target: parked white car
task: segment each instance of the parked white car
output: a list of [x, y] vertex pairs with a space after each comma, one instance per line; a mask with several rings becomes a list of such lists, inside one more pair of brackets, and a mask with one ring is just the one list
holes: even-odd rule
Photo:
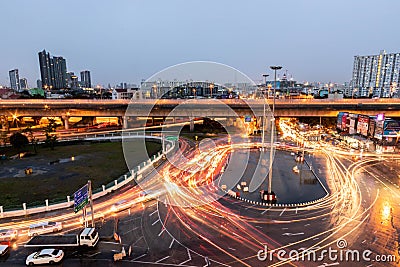
[[38, 235], [60, 231], [63, 229], [62, 224], [61, 222], [41, 222], [43, 223], [34, 224], [30, 225], [29, 229], [28, 230], [28, 236], [31, 237], [35, 235]]
[[58, 249], [44, 249], [37, 252], [31, 254], [27, 257], [26, 261], [26, 265], [47, 264], [51, 264], [60, 262], [63, 258], [64, 257], [64, 253], [62, 250]]

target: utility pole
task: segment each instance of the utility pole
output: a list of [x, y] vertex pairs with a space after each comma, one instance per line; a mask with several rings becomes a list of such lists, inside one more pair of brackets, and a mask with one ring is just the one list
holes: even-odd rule
[[93, 204], [92, 191], [91, 180], [88, 180], [88, 185], [89, 197], [91, 212], [92, 220], [91, 224], [93, 229], [95, 227], [94, 220], [94, 211]]

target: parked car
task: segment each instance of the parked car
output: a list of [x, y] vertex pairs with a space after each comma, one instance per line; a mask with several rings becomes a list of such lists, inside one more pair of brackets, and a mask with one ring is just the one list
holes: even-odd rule
[[60, 262], [63, 258], [64, 257], [64, 253], [62, 250], [58, 249], [54, 249], [50, 248], [51, 249], [43, 249], [37, 252], [31, 254], [27, 257], [26, 261], [26, 265], [47, 264], [51, 264]]

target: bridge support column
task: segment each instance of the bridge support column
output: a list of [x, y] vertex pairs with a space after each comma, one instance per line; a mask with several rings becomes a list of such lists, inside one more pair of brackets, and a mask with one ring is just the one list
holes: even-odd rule
[[128, 116], [123, 116], [123, 124], [122, 125], [123, 129], [127, 129], [128, 127]]
[[189, 127], [191, 133], [192, 132], [194, 131], [194, 118], [192, 117], [190, 117], [190, 129]]
[[62, 119], [64, 126], [65, 130], [69, 130], [69, 117], [67, 116], [63, 116]]

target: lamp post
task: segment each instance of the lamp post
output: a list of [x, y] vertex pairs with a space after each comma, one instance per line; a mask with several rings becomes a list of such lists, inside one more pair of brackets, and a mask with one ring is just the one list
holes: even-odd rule
[[270, 159], [268, 187], [268, 193], [267, 191], [268, 199], [272, 201], [276, 199], [275, 193], [272, 192], [272, 171], [273, 155], [274, 135], [274, 120], [275, 122], [274, 113], [275, 107], [276, 87], [276, 71], [282, 69], [282, 66], [270, 66], [270, 67], [274, 72], [274, 80], [273, 99], [272, 117], [271, 122], [271, 138]]
[[[266, 108], [265, 93], [266, 86], [262, 92], [264, 101], [263, 102], [263, 112], [262, 129], [262, 151], [264, 151], [265, 145], [265, 133], [266, 115]], [[267, 74], [263, 74], [264, 80], [264, 81], [265, 87], [266, 85], [266, 77], [270, 76]]]

